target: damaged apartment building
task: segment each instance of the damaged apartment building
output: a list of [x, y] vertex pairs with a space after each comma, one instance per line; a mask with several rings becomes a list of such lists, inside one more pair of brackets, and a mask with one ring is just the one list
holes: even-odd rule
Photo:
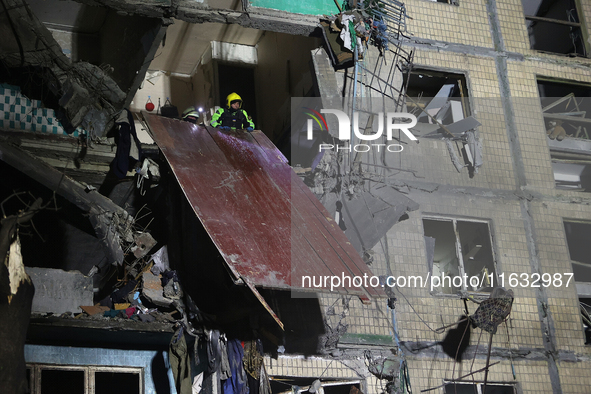
[[[0, 292], [0, 393], [257, 393], [562, 393], [591, 393], [591, 248], [591, 114], [590, 3], [582, 0], [348, 0], [281, 1], [177, 0], [0, 0], [0, 181]], [[255, 124], [255, 130], [221, 130], [210, 125], [212, 115], [235, 92]], [[199, 117], [194, 123], [180, 119], [190, 106]]]

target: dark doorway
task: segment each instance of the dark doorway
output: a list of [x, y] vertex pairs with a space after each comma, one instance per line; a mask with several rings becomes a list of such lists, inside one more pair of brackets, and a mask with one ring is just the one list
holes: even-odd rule
[[219, 93], [220, 101], [220, 106], [226, 107], [226, 97], [231, 93], [237, 93], [243, 100], [243, 108], [252, 118], [256, 128], [258, 127], [256, 113], [256, 106], [254, 76], [254, 68], [241, 67], [224, 64], [218, 64]]

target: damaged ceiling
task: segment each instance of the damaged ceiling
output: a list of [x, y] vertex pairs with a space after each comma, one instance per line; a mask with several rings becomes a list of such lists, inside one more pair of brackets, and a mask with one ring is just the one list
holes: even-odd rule
[[[252, 9], [248, 13], [235, 9], [243, 7], [239, 2], [213, 1], [208, 4], [185, 1], [170, 3], [159, 1], [147, 1], [139, 5], [133, 2], [109, 1], [43, 1], [5, 0], [0, 11], [2, 37], [6, 37], [0, 45], [1, 77], [4, 82], [19, 86], [26, 97], [42, 100], [46, 107], [54, 109], [60, 122], [68, 133], [73, 133], [79, 125], [100, 138], [112, 127], [112, 119], [121, 109], [129, 106], [153, 59], [157, 68], [167, 72], [190, 76], [211, 41], [216, 40], [240, 44], [255, 45], [263, 30], [278, 31], [307, 35], [314, 31], [315, 19], [289, 20], [285, 13], [267, 10], [262, 13]], [[177, 20], [166, 42], [166, 29], [174, 22], [173, 17]], [[208, 23], [208, 29], [197, 29], [194, 24]], [[156, 53], [162, 42], [161, 53]]]
[[162, 71], [183, 76], [192, 76], [199, 65], [203, 55], [210, 46], [212, 41], [255, 46], [264, 32], [250, 28], [245, 28], [238, 25], [227, 25], [215, 23], [194, 24], [179, 20], [175, 20], [175, 22], [167, 28], [166, 37], [150, 65], [150, 69]]

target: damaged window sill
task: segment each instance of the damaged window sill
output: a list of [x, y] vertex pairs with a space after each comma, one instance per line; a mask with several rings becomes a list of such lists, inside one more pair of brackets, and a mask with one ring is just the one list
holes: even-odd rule
[[109, 318], [103, 319], [87, 317], [80, 318], [59, 316], [43, 314], [32, 314], [30, 320], [27, 332], [27, 344], [39, 344], [62, 345], [67, 342], [69, 346], [90, 346], [94, 344], [99, 347], [111, 346], [118, 347], [136, 346], [150, 348], [160, 348], [168, 346], [175, 329], [175, 323], [166, 321], [145, 322], [119, 318]]
[[174, 332], [175, 323], [166, 321], [154, 322], [144, 322], [127, 319], [117, 318], [102, 318], [88, 317], [81, 318], [73, 317], [69, 317], [41, 314], [32, 314], [30, 320], [30, 325], [41, 325], [65, 327], [88, 328], [119, 330], [141, 331], [152, 332]]

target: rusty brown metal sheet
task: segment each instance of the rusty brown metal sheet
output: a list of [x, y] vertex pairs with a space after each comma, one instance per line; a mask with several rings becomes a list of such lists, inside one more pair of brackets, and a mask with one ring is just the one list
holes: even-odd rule
[[[236, 279], [241, 279], [256, 293], [255, 287], [286, 290], [329, 291], [358, 296], [366, 303], [373, 297], [384, 297], [385, 293], [380, 287], [358, 286], [348, 280], [332, 289], [330, 281], [317, 287], [302, 283], [304, 275], [317, 278], [332, 277], [372, 277], [370, 271], [326, 210], [291, 168], [282, 154], [262, 132], [226, 131], [144, 113], [145, 118], [156, 142], [165, 156], [190, 204]], [[255, 294], [264, 303], [259, 294]]]

